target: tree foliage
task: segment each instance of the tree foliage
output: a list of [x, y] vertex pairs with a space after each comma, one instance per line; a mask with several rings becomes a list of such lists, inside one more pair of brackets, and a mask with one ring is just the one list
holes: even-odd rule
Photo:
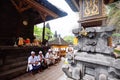
[[[116, 26], [116, 29], [118, 33], [120, 30], [120, 10], [118, 6], [118, 2], [116, 2], [108, 6], [110, 10], [109, 14], [108, 15], [108, 21], [107, 19], [108, 26], [112, 25]], [[119, 4], [119, 6], [120, 6], [120, 5]]]
[[[113, 42], [115, 43], [120, 39], [120, 35], [119, 37], [118, 34], [120, 34], [120, 1], [113, 3], [109, 5], [108, 6], [109, 12], [107, 22], [107, 26], [111, 26], [112, 25], [116, 27], [116, 30], [113, 35]], [[116, 35], [116, 34], [117, 34], [118, 35]]]
[[[42, 40], [42, 38], [43, 28], [37, 27], [35, 24], [34, 29], [34, 35], [38, 40]], [[53, 36], [53, 34], [50, 29], [46, 28], [45, 29], [45, 39], [48, 40]]]
[[72, 43], [73, 45], [73, 40], [74, 36], [72, 36], [68, 35], [70, 36], [65, 36], [63, 39], [69, 43]]

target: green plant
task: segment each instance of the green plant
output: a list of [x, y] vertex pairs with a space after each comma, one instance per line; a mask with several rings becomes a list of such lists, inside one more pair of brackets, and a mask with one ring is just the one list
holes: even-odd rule
[[[43, 28], [37, 27], [35, 24], [34, 29], [34, 35], [38, 40], [42, 40]], [[45, 29], [45, 39], [48, 40], [51, 38], [52, 38], [53, 34], [50, 29], [46, 28]]]

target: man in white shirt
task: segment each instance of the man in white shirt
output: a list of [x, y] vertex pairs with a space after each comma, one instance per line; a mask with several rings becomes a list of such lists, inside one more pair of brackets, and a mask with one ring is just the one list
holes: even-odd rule
[[51, 63], [54, 64], [55, 63], [55, 59], [53, 57], [52, 51], [53, 50], [49, 49], [45, 56], [48, 67]]
[[38, 59], [41, 64], [41, 67], [42, 69], [47, 67], [47, 63], [45, 57], [43, 55], [42, 51], [39, 51]]
[[59, 52], [58, 51], [54, 51], [53, 54], [53, 58], [55, 59], [55, 63], [59, 62], [59, 57], [60, 59]]
[[32, 72], [33, 71], [38, 70], [39, 72], [40, 66], [40, 62], [38, 60], [37, 56], [36, 56], [34, 51], [31, 51], [31, 56], [29, 56], [28, 61], [28, 71]]

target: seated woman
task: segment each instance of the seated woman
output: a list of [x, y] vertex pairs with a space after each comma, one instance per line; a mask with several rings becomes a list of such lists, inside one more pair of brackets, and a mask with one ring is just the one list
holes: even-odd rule
[[31, 56], [29, 56], [28, 61], [28, 71], [32, 72], [38, 70], [39, 73], [39, 71], [41, 66], [39, 61], [38, 60], [37, 56], [36, 56], [34, 51], [31, 51]]

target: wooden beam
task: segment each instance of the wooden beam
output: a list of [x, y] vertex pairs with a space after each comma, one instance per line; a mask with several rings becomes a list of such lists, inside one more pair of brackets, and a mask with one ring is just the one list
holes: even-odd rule
[[[19, 12], [21, 13], [25, 11], [26, 10], [30, 9], [32, 7], [23, 2], [23, 0], [17, 0], [19, 4], [16, 3], [15, 0], [11, 0], [12, 3], [18, 11]], [[26, 5], [28, 6], [23, 6]]]
[[20, 8], [18, 6], [15, 2], [14, 0], [11, 0], [12, 3], [18, 11], [19, 12], [20, 12]]
[[38, 11], [42, 11], [42, 12], [47, 14], [48, 15], [52, 16], [53, 18], [57, 18], [59, 16], [45, 7], [36, 2], [37, 1], [31, 0], [23, 0]]
[[20, 12], [23, 12], [31, 8], [32, 7], [28, 5], [28, 6], [25, 7], [20, 9]]
[[21, 0], [19, 3], [19, 8], [22, 8], [22, 4], [23, 5]]
[[46, 21], [47, 14], [39, 12], [40, 16], [44, 22], [45, 21]]
[[110, 0], [109, 2], [111, 3], [115, 1], [116, 0]]
[[104, 4], [107, 4], [115, 2], [115, 0], [104, 0]]
[[33, 8], [31, 6], [22, 0], [20, 0], [20, 1], [22, 5], [20, 7], [21, 12], [22, 12], [31, 8]]

